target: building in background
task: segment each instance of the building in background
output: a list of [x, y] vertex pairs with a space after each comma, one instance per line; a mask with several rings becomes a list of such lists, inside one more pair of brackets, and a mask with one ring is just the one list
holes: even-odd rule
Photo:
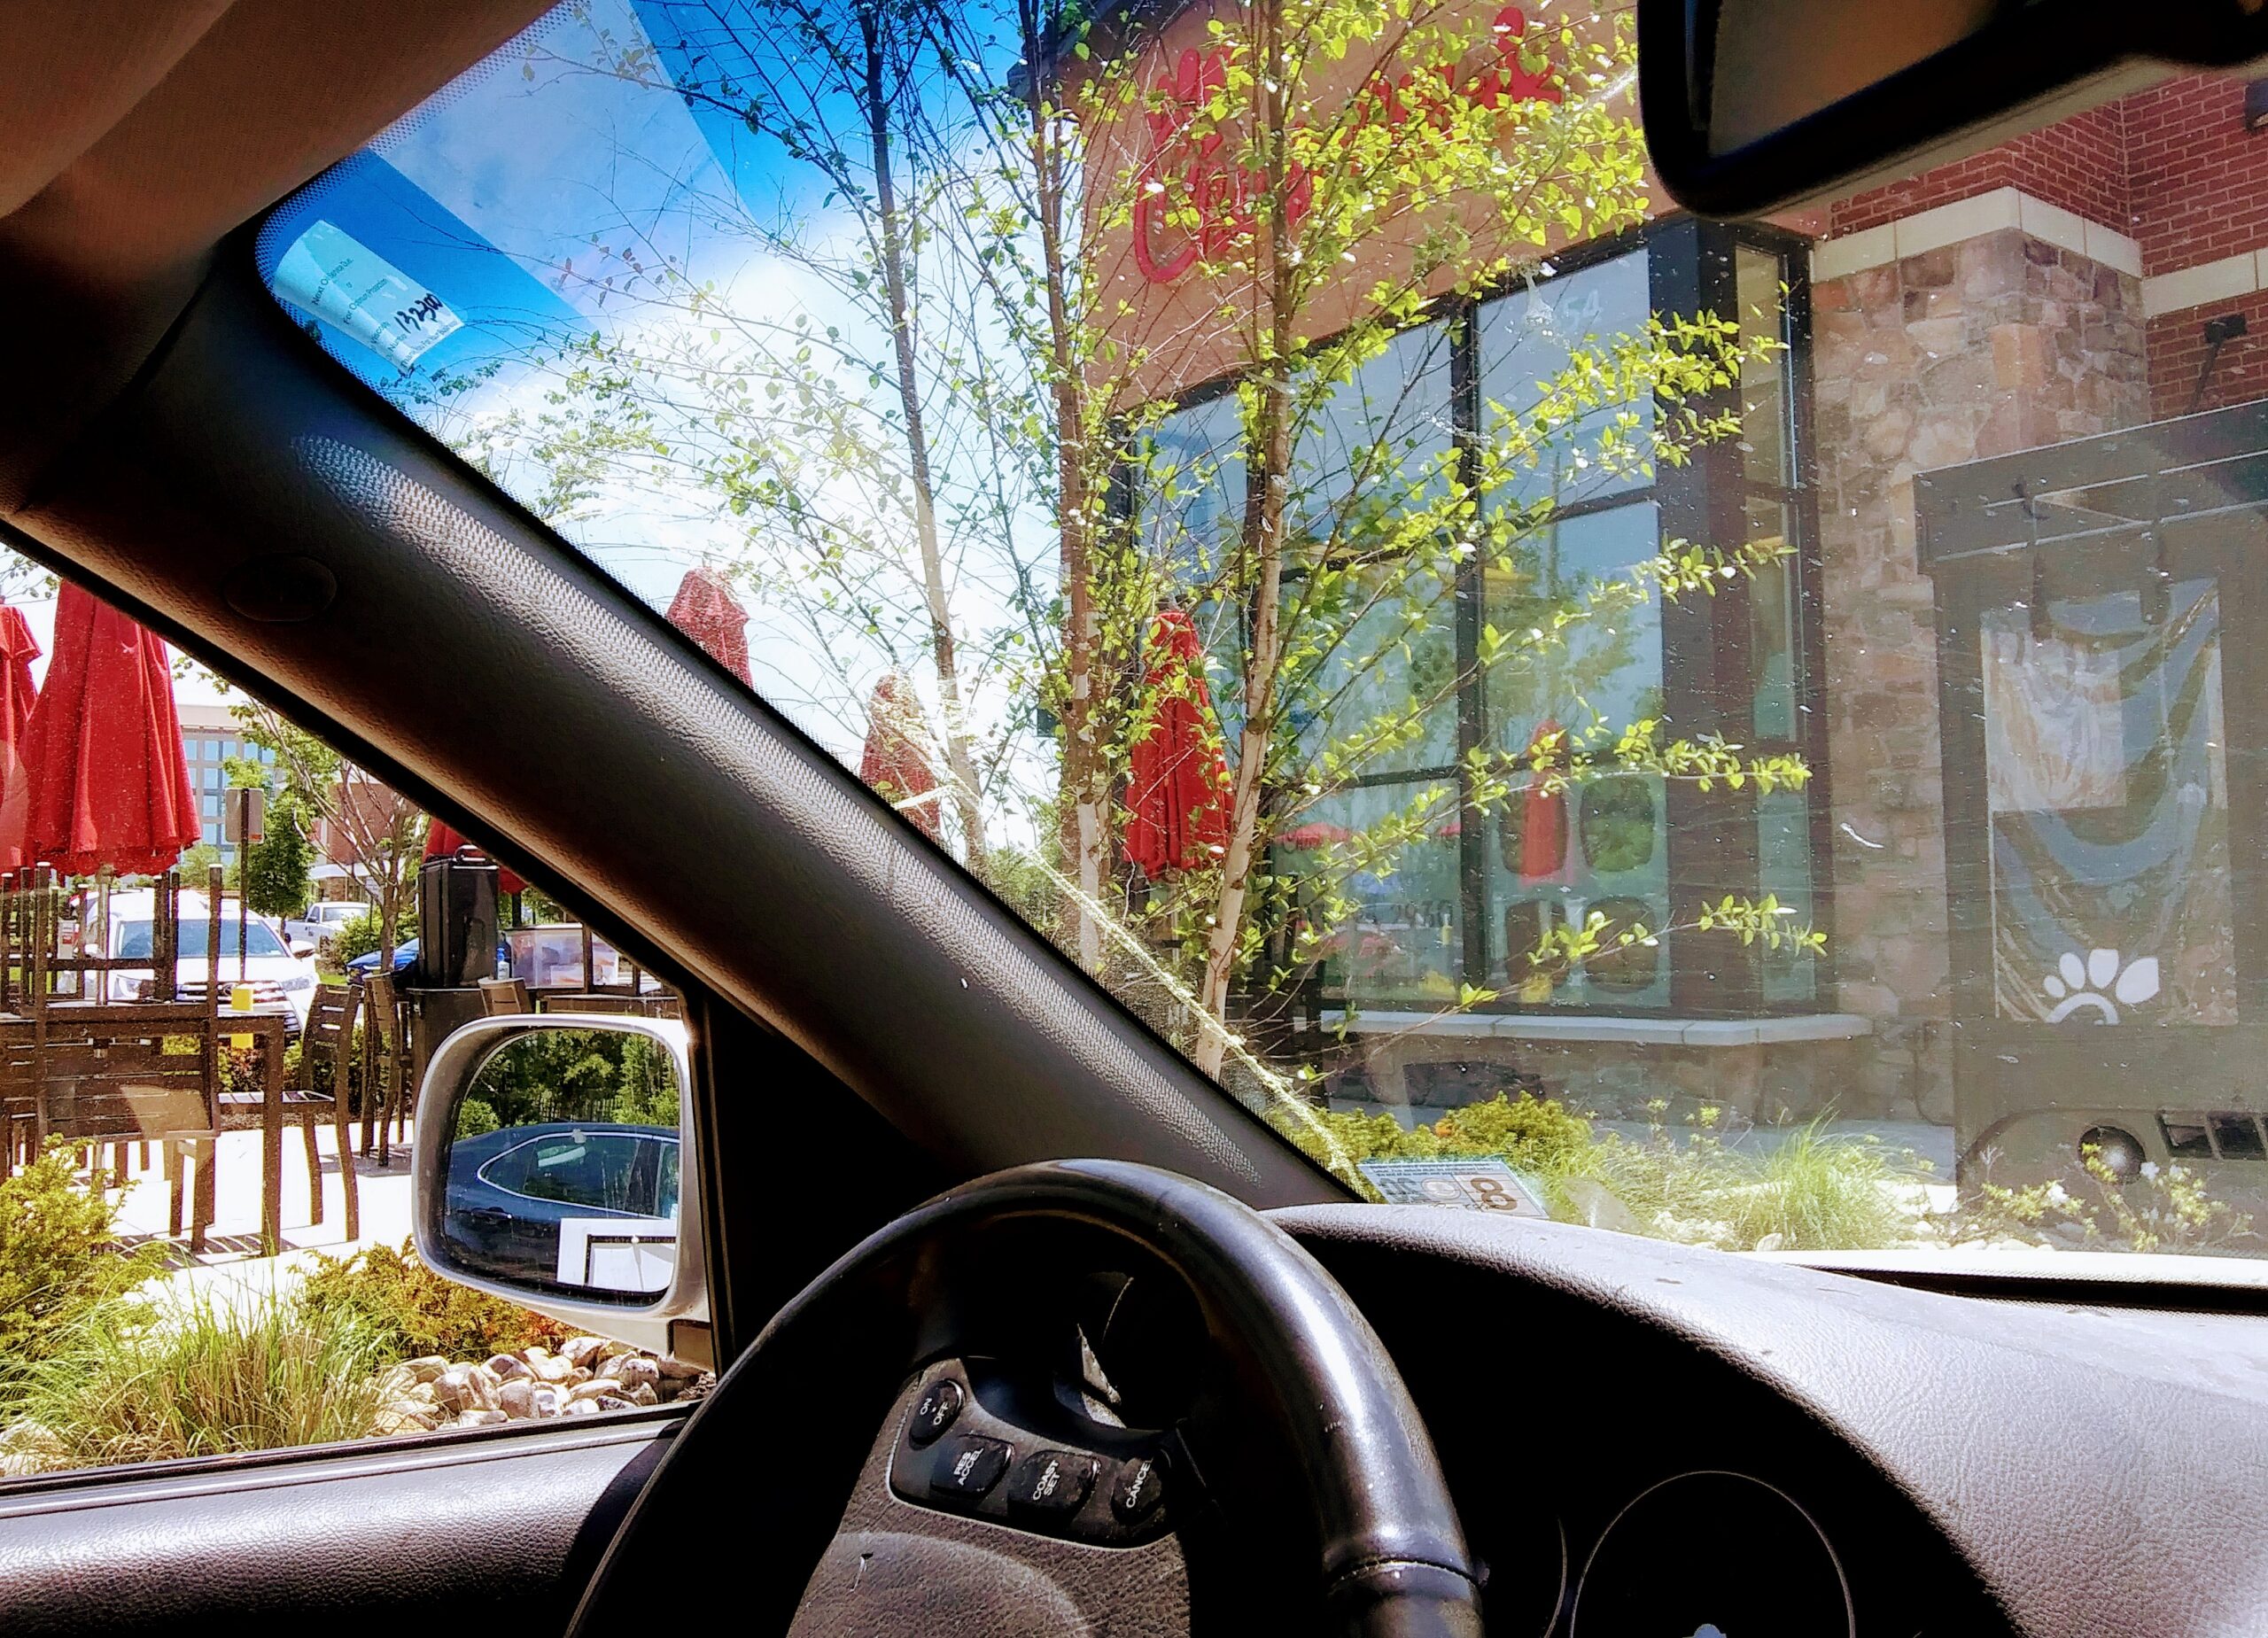
[[272, 769], [275, 753], [248, 741], [229, 707], [184, 703], [177, 707], [190, 780], [197, 796], [201, 842], [219, 850], [224, 865], [234, 864], [237, 846], [225, 840], [221, 793], [230, 785], [229, 763], [252, 761]]
[[[1521, 847], [1522, 803], [1410, 845], [1393, 874], [1355, 883], [1360, 915], [1325, 977], [1327, 1003], [1357, 1014], [1333, 1092], [1393, 1104], [1449, 1102], [1537, 1084], [1603, 1114], [1636, 1117], [1663, 1095], [1723, 1105], [1745, 1116], [1954, 1120], [1957, 1094], [1984, 1112], [1993, 1076], [2079, 1101], [2132, 1085], [2134, 1066], [2182, 1033], [2268, 1010], [2268, 951], [2247, 955], [2252, 874], [2231, 865], [2262, 845], [2242, 788], [2258, 755], [2235, 644], [2225, 703], [2220, 642], [2254, 601], [2234, 566], [2267, 540], [2173, 547], [2147, 507], [2210, 509], [2233, 494], [2218, 477], [2182, 498], [2156, 480], [2177, 466], [2268, 451], [2268, 416], [2233, 408], [2268, 398], [2268, 135], [2248, 125], [2242, 82], [2186, 75], [1955, 164], [1770, 224], [1709, 223], [1668, 209], [1614, 240], [1556, 248], [1536, 276], [1472, 299], [1447, 299], [1332, 409], [1352, 449], [1392, 415], [1432, 416], [1442, 441], [1485, 435], [1477, 405], [1515, 403], [1583, 338], [1623, 334], [1652, 316], [1736, 313], [1785, 344], [1738, 384], [1744, 432], [1652, 477], [1592, 486], [1541, 531], [1547, 574], [1613, 575], [1652, 557], [1666, 540], [1788, 544], [1784, 565], [1698, 607], [1654, 605], [1630, 619], [1603, 703], [1812, 763], [1808, 788], [1735, 799], [1635, 775], [1595, 780], [1570, 799], [1563, 858], [1538, 871]], [[1596, 963], [1544, 997], [1521, 994], [1516, 963], [1544, 926], [1592, 912], [1673, 928], [1720, 894], [1774, 895], [1828, 933], [1825, 952], [1783, 958], [1693, 932]], [[1436, 732], [1400, 766], [1316, 803], [1317, 835], [1360, 830], [1427, 782], [1457, 784], [1472, 742], [1517, 760], [1542, 726], [1531, 705], [1469, 679]], [[1223, 492], [1176, 501], [1219, 514], [1182, 527], [1231, 527], [1242, 503], [1228, 353], [1195, 340], [1161, 355], [1161, 444], [1219, 461]], [[1214, 306], [1194, 257], [1150, 253], [1119, 268], [1127, 320], [1190, 338]], [[1212, 2], [1159, 12], [1130, 42], [1145, 85], [1201, 78]], [[1458, 596], [1480, 614], [1438, 634], [1464, 677], [1497, 589], [1475, 563]], [[1993, 1031], [2124, 1023], [2057, 1057]], [[1443, 1005], [1462, 984], [1497, 994], [1475, 1006]], [[1366, 688], [1417, 687], [1383, 664]], [[2158, 485], [2113, 504], [2105, 485]]]

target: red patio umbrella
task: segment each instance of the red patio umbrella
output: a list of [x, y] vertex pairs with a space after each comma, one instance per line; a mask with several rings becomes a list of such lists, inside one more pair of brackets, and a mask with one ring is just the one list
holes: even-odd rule
[[666, 617], [742, 680], [753, 685], [745, 633], [750, 616], [733, 595], [723, 575], [711, 568], [698, 567], [686, 572], [667, 614]]
[[1151, 696], [1146, 722], [1132, 747], [1125, 841], [1128, 857], [1151, 877], [1212, 862], [1227, 842], [1229, 795], [1227, 772], [1203, 671], [1202, 642], [1186, 614], [1176, 608], [1161, 609], [1149, 635], [1149, 658], [1145, 679]]
[[[454, 855], [462, 848], [470, 846], [480, 851], [485, 852], [445, 822], [436, 818], [430, 820], [423, 857], [428, 858]], [[524, 880], [499, 864], [499, 893], [509, 896], [522, 893], [526, 885]]]
[[1518, 878], [1523, 884], [1534, 884], [1562, 878], [1567, 863], [1568, 815], [1565, 791], [1546, 788], [1565, 749], [1563, 728], [1555, 719], [1547, 718], [1536, 726], [1525, 759], [1533, 766], [1541, 749], [1545, 751], [1542, 768], [1531, 772], [1523, 803], [1523, 820], [1519, 855]]
[[29, 810], [29, 788], [23, 758], [25, 729], [36, 694], [29, 663], [42, 652], [21, 611], [13, 606], [0, 606], [0, 869], [16, 869], [27, 862], [22, 844]]
[[23, 733], [23, 757], [29, 791], [23, 850], [26, 858], [71, 874], [92, 874], [106, 866], [120, 873], [155, 873], [169, 868], [200, 837], [199, 821], [184, 757], [168, 655], [161, 639], [67, 581], [58, 595], [50, 667]]
[[897, 806], [912, 822], [935, 840], [941, 836], [942, 817], [937, 801], [908, 803], [936, 790], [937, 781], [922, 744], [922, 717], [919, 700], [910, 683], [896, 673], [888, 673], [877, 682], [868, 707], [869, 725], [859, 770], [861, 780]]
[[1300, 850], [1311, 850], [1349, 841], [1354, 833], [1343, 827], [1327, 821], [1311, 820], [1281, 833], [1276, 839], [1279, 845]]

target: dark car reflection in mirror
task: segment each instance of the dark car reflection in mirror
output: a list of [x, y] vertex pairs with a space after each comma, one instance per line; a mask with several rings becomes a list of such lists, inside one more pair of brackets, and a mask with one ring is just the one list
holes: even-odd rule
[[608, 1029], [552, 1029], [511, 1037], [486, 1056], [459, 1106], [447, 1155], [439, 1230], [451, 1254], [467, 1271], [525, 1286], [562, 1288], [586, 1293], [657, 1293], [668, 1288], [676, 1259], [680, 1173], [678, 1083], [665, 1048], [644, 1036]]

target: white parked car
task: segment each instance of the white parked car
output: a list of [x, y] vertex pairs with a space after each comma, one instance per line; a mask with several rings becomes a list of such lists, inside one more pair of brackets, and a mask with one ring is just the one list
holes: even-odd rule
[[[304, 1029], [317, 980], [312, 949], [302, 940], [295, 946], [270, 919], [254, 913], [245, 918], [243, 980], [252, 985], [255, 1006], [264, 1010], [282, 1002], [292, 1009], [294, 1033]], [[203, 895], [184, 891], [180, 896], [181, 928], [175, 969], [176, 993], [185, 999], [202, 996], [207, 984], [210, 927], [207, 901]], [[151, 956], [154, 940], [154, 893], [140, 890], [114, 894], [110, 903], [108, 951], [114, 959]], [[220, 993], [223, 1003], [239, 979], [237, 904], [233, 896], [224, 896], [221, 905]], [[136, 998], [155, 977], [154, 968], [128, 968], [113, 970], [109, 976], [109, 993], [115, 999]]]
[[312, 905], [301, 917], [286, 920], [283, 924], [285, 939], [291, 943], [304, 943], [313, 945], [318, 953], [328, 949], [332, 940], [344, 927], [369, 913], [372, 907], [361, 901], [322, 901]]

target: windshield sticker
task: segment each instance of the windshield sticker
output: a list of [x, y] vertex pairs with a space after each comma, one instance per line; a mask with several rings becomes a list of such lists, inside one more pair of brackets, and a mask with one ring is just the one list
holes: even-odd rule
[[1360, 1172], [1379, 1190], [1386, 1203], [1444, 1206], [1463, 1209], [1492, 1211], [1539, 1218], [1549, 1217], [1535, 1185], [1514, 1171], [1501, 1159], [1462, 1160], [1371, 1160], [1359, 1162]]
[[278, 263], [275, 281], [277, 292], [296, 306], [338, 329], [407, 373], [427, 350], [463, 326], [461, 319], [434, 293], [328, 221], [318, 221], [299, 236]]

